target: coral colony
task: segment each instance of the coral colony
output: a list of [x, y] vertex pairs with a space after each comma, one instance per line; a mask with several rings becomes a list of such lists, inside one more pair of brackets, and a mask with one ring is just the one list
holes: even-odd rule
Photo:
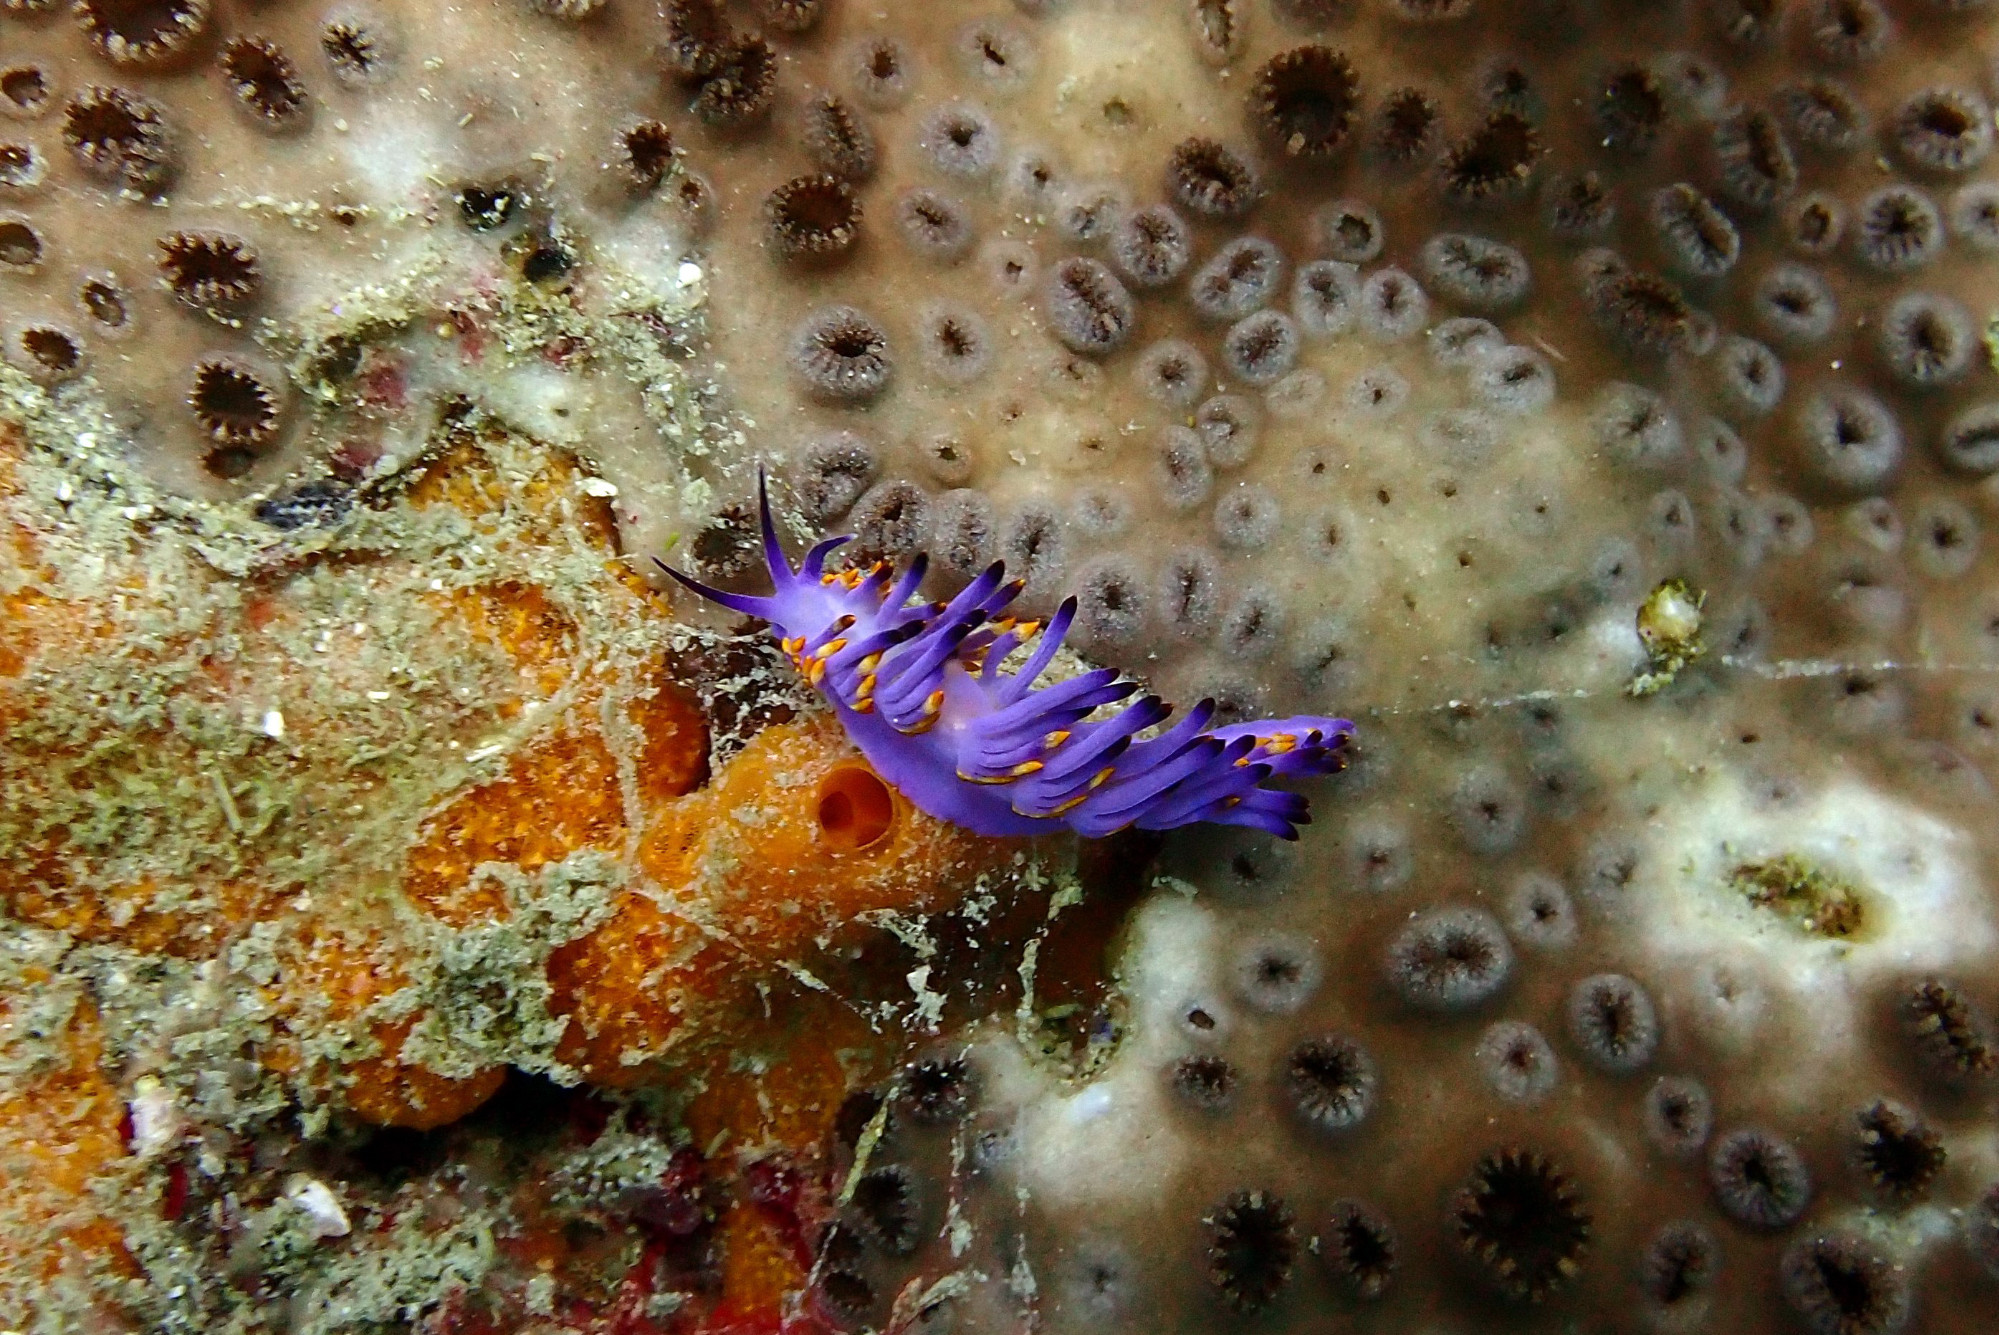
[[[1054, 659], [1076, 615], [1075, 599], [1064, 600], [1047, 626], [1000, 615], [1024, 588], [995, 562], [946, 603], [912, 602], [928, 563], [921, 553], [899, 577], [883, 562], [868, 570], [827, 571], [825, 562], [850, 536], [830, 538], [813, 547], [795, 571], [782, 551], [766, 494], [759, 495], [764, 558], [775, 588], [765, 597], [726, 593], [668, 571], [693, 591], [730, 609], [768, 621], [794, 666], [832, 703], [848, 734], [879, 771], [920, 809], [988, 836], [1044, 834], [1051, 822], [1097, 838], [1128, 828], [1163, 830], [1202, 821], [1245, 826], [1292, 839], [1309, 816], [1303, 796], [1263, 787], [1269, 777], [1336, 773], [1352, 723], [1308, 716], [1208, 728], [1214, 702], [1204, 700], [1177, 723], [1148, 737], [1172, 712], [1154, 696], [1120, 705], [1139, 689], [1112, 669], [1098, 669], [1037, 690], [1034, 683]], [[1024, 662], [1008, 671], [1009, 656], [1032, 643]]]
[[0, 1331], [106, 1335], [1070, 1335], [1074, 1333], [1983, 1335], [1999, 1324], [1999, 554], [1999, 0], [0, 0]]

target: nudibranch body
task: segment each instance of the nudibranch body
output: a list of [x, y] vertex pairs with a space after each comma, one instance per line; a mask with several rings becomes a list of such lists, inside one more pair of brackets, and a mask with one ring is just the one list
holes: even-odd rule
[[[1290, 838], [1310, 818], [1304, 796], [1265, 786], [1270, 778], [1337, 772], [1352, 723], [1310, 715], [1208, 728], [1214, 704], [1204, 700], [1173, 725], [1141, 737], [1167, 721], [1173, 709], [1151, 694], [1123, 704], [1140, 689], [1111, 669], [1097, 669], [1045, 687], [1034, 684], [1054, 658], [1075, 615], [1075, 600], [1066, 600], [1046, 625], [1003, 615], [1023, 587], [995, 563], [946, 603], [914, 600], [926, 567], [921, 555], [898, 577], [885, 562], [868, 569], [826, 570], [826, 558], [850, 537], [831, 537], [811, 549], [795, 571], [779, 544], [766, 493], [762, 505], [763, 543], [774, 591], [766, 597], [718, 591], [668, 569], [676, 580], [718, 604], [769, 622], [791, 660], [834, 707], [851, 739], [882, 776], [921, 810], [987, 836], [1033, 836], [1063, 826], [1094, 838], [1129, 827], [1158, 830], [1199, 822], [1245, 825]], [[1008, 657], [1031, 644], [1024, 662], [1007, 671]]]

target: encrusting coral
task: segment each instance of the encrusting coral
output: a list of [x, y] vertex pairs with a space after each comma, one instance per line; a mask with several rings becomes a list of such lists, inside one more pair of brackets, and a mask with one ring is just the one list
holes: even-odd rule
[[[1280, 1329], [1982, 1330], [1995, 1299], [1992, 757], [1999, 752], [1999, 616], [1986, 537], [1999, 497], [1993, 8], [1938, 0], [1018, 0], [867, 6], [848, 0], [510, 0], [486, 4], [0, 3], [0, 1150], [0, 1325], [25, 1329], [753, 1332]], [[1154, 711], [1059, 714], [1003, 747], [1007, 784], [944, 744], [1000, 697], [964, 692], [919, 733], [934, 663], [896, 686], [896, 736], [870, 738], [824, 619], [768, 644], [758, 476], [786, 550], [853, 533], [823, 566], [835, 602], [928, 558], [907, 606], [819, 609], [909, 624], [961, 668], [971, 615], [1000, 616], [991, 564], [1022, 582], [993, 692], [1063, 625], [1042, 689], [1174, 699], [1226, 739], [1286, 716], [1352, 719], [1338, 774], [1263, 774], [1270, 757], [1178, 751]], [[1060, 760], [1103, 744], [1109, 792], [1156, 754], [1229, 786], [1090, 801]], [[1139, 830], [1233, 811], [1267, 828]], [[719, 609], [669, 584], [659, 561], [718, 593]]]

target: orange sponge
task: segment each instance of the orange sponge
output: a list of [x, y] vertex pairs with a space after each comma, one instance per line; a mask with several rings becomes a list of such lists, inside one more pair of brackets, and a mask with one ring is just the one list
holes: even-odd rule
[[838, 943], [872, 930], [856, 916], [873, 909], [918, 916], [955, 904], [978, 876], [1008, 863], [1014, 846], [972, 835], [914, 809], [871, 771], [830, 716], [766, 727], [716, 777], [712, 784], [660, 809], [638, 852], [640, 866], [659, 891], [624, 895], [603, 927], [556, 952], [547, 972], [557, 995], [551, 1006], [575, 1022], [561, 1050], [594, 1081], [623, 1085], [643, 1077], [637, 1065], [701, 1037], [732, 1048], [746, 1031], [771, 1038], [775, 1026], [762, 996], [772, 988], [796, 992], [794, 968], [806, 968], [823, 983], [838, 983]]
[[441, 921], [460, 926], [506, 913], [500, 893], [489, 883], [473, 883], [473, 872], [483, 863], [507, 863], [527, 873], [588, 847], [616, 853], [625, 833], [625, 816], [614, 758], [595, 732], [564, 732], [514, 756], [504, 777], [468, 790], [425, 823], [409, 856], [402, 888], [417, 905]]
[[1012, 842], [984, 839], [918, 811], [871, 771], [830, 715], [774, 726], [760, 733], [710, 786], [691, 795], [650, 832], [639, 854], [645, 869], [663, 886], [677, 887], [680, 897], [700, 905], [707, 919], [769, 959], [855, 926], [856, 915], [875, 909], [918, 915], [953, 905], [977, 876], [1008, 864], [1018, 847]]
[[7, 1227], [0, 1229], [0, 1265], [18, 1272], [23, 1262], [46, 1277], [54, 1274], [66, 1251], [107, 1259], [123, 1270], [131, 1267], [117, 1226], [97, 1213], [87, 1186], [127, 1153], [121, 1128], [126, 1111], [122, 1098], [100, 1072], [101, 1039], [95, 1010], [86, 1005], [76, 1010], [60, 1042], [60, 1065], [39, 1075], [32, 1086], [17, 1092], [0, 1092], [0, 1143], [8, 1151], [0, 1157], [0, 1199], [4, 1199]]
[[[308, 1040], [353, 1023], [374, 1003], [402, 988], [408, 980], [394, 945], [380, 936], [360, 941], [327, 932], [309, 938], [288, 962], [277, 985], [284, 1039], [264, 1050], [263, 1059], [274, 1071], [299, 1071]], [[402, 1059], [400, 1053], [414, 1023], [411, 1019], [373, 1021], [365, 1031], [379, 1051], [346, 1064], [335, 1079], [345, 1103], [356, 1115], [379, 1125], [429, 1129], [450, 1123], [472, 1111], [499, 1089], [505, 1068], [493, 1065], [464, 1078], [451, 1078]]]

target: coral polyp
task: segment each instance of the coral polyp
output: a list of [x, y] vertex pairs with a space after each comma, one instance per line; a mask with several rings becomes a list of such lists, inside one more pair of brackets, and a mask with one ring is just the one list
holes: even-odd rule
[[1573, 1180], [1553, 1161], [1533, 1150], [1505, 1149], [1483, 1157], [1452, 1199], [1448, 1218], [1462, 1251], [1483, 1269], [1484, 1277], [1510, 1300], [1543, 1303], [1575, 1279], [1590, 1248], [1593, 1218]]

